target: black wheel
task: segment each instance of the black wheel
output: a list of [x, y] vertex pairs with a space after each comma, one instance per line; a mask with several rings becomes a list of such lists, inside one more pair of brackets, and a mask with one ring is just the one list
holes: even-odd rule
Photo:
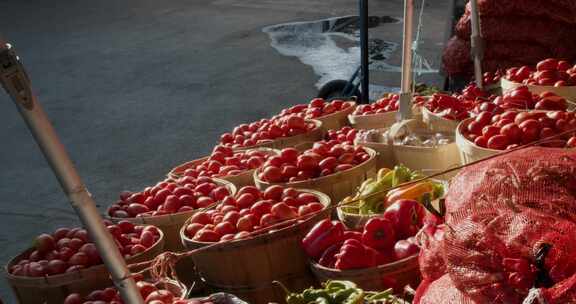
[[[340, 97], [351, 97], [349, 96], [344, 96], [343, 91], [348, 83], [348, 81], [344, 80], [332, 80], [327, 83], [321, 87], [318, 93], [317, 97], [325, 99], [330, 99]], [[355, 96], [360, 97], [360, 92], [357, 87], [351, 96]]]

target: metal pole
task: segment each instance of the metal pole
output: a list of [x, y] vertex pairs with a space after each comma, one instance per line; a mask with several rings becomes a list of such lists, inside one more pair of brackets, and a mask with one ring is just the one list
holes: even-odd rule
[[85, 187], [82, 181], [44, 111], [32, 93], [29, 79], [13, 48], [0, 39], [0, 81], [6, 91], [10, 95], [56, 176], [59, 182], [91, 238], [94, 242], [103, 261], [110, 273], [113, 281], [120, 293], [125, 303], [136, 304], [144, 303], [137, 287], [114, 240], [105, 226], [90, 194]]
[[410, 119], [412, 115], [412, 91], [411, 93], [412, 85], [412, 52], [413, 30], [413, 0], [405, 0], [403, 26], [403, 42], [402, 65], [401, 89], [399, 109], [397, 119], [400, 120]]
[[359, 11], [360, 15], [360, 37], [361, 59], [361, 98], [360, 103], [365, 104], [369, 103], [369, 52], [368, 41], [369, 37], [368, 30], [368, 21], [369, 17], [368, 10], [368, 0], [360, 0], [360, 7]]
[[478, 12], [478, 7], [477, 0], [470, 0], [471, 8], [471, 54], [473, 59], [474, 65], [475, 80], [477, 87], [483, 89], [483, 74], [482, 70], [483, 48], [483, 40], [481, 36], [480, 24], [480, 20]]

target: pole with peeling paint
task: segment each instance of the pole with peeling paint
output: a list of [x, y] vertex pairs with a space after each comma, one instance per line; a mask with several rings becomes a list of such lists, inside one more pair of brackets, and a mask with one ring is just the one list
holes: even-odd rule
[[103, 261], [111, 275], [113, 281], [125, 303], [136, 304], [143, 304], [144, 302], [127, 266], [112, 236], [104, 224], [94, 201], [84, 185], [65, 149], [43, 109], [32, 92], [29, 79], [20, 61], [11, 45], [6, 43], [0, 37], [0, 82], [14, 102], [56, 176], [63, 190], [69, 199], [90, 237], [94, 242]]
[[413, 28], [413, 0], [405, 0], [404, 7], [403, 32], [403, 43], [402, 64], [401, 87], [399, 109], [397, 116], [397, 120], [404, 120], [412, 118], [412, 50]]

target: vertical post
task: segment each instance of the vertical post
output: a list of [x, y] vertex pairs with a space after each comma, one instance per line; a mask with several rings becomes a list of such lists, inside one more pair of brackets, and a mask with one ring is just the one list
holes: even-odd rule
[[413, 0], [405, 0], [404, 5], [403, 34], [402, 72], [401, 79], [401, 90], [399, 108], [397, 120], [401, 120], [410, 119], [412, 115], [412, 91], [411, 93], [412, 85], [412, 52], [413, 30]]
[[11, 46], [0, 39], [0, 81], [7, 92], [13, 100], [52, 169], [89, 235], [94, 242], [102, 259], [108, 270], [125, 303], [143, 304], [142, 298], [119, 250], [115, 242], [103, 222], [91, 196], [85, 187], [66, 151], [59, 139], [46, 114], [32, 92], [29, 79], [22, 65]]
[[482, 70], [483, 48], [483, 40], [481, 36], [480, 23], [477, 0], [470, 0], [471, 12], [471, 55], [473, 59], [474, 67], [475, 80], [477, 87], [483, 89], [483, 74]]
[[361, 98], [360, 103], [365, 104], [369, 103], [369, 52], [368, 42], [369, 36], [368, 21], [369, 17], [368, 10], [368, 0], [359, 0], [360, 6], [359, 12], [360, 26], [360, 38], [361, 60], [361, 74], [360, 72], [361, 80]]

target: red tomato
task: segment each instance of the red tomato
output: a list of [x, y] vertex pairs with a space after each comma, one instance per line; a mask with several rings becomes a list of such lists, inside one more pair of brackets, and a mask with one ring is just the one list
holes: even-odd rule
[[230, 211], [225, 214], [223, 218], [223, 221], [226, 221], [236, 225], [240, 216], [239, 212], [235, 211]]
[[279, 167], [271, 166], [265, 166], [262, 172], [261, 177], [264, 181], [271, 182], [280, 182], [283, 180], [282, 171]]
[[565, 71], [571, 68], [572, 66], [569, 62], [564, 60], [559, 60], [556, 69], [561, 71]]
[[257, 221], [255, 216], [251, 214], [247, 214], [247, 215], [241, 217], [238, 221], [236, 225], [237, 230], [241, 232], [241, 231], [245, 231], [248, 232], [253, 231], [253, 229]]
[[286, 204], [282, 202], [281, 202], [274, 204], [271, 209], [271, 214], [280, 219], [283, 220], [291, 219], [297, 217], [297, 214]]
[[349, 164], [341, 164], [339, 165], [335, 168], [336, 173], [337, 172], [348, 170], [354, 167], [353, 165]]
[[500, 132], [500, 128], [495, 126], [485, 126], [482, 130], [481, 135], [487, 139], [485, 140], [487, 140], [493, 136], [499, 134]]
[[223, 236], [223, 235], [232, 234], [236, 233], [236, 227], [230, 222], [224, 221], [215, 226], [215, 232]]
[[326, 158], [319, 163], [319, 166], [321, 170], [328, 169], [328, 170], [332, 170], [337, 166], [338, 162], [338, 161], [335, 157], [331, 156]]
[[272, 185], [265, 190], [263, 194], [263, 198], [269, 200], [275, 200], [277, 201], [281, 199], [284, 188], [283, 188], [280, 186], [276, 185]]
[[300, 193], [297, 198], [297, 199], [301, 205], [306, 204], [312, 203], [314, 202], [318, 202], [318, 198], [316, 195], [309, 193]]
[[480, 147], [486, 148], [487, 146], [487, 141], [488, 141], [486, 137], [484, 136], [479, 136], [474, 140], [474, 144]]
[[504, 150], [509, 144], [510, 141], [508, 137], [504, 135], [495, 135], [489, 139], [487, 143], [487, 147], [490, 149], [500, 150]]
[[522, 130], [515, 123], [511, 123], [502, 127], [500, 131], [500, 134], [505, 135], [510, 141], [510, 143], [519, 143], [521, 140], [522, 134]]
[[299, 154], [299, 151], [293, 148], [286, 148], [281, 150], [280, 155], [284, 162], [291, 162], [296, 161], [297, 158]]
[[576, 136], [573, 136], [567, 141], [566, 146], [570, 148], [576, 148]]
[[162, 303], [168, 304], [173, 302], [174, 300], [174, 295], [168, 291], [166, 290], [157, 290], [152, 292], [146, 297], [145, 302], [149, 303], [153, 301], [158, 301]]
[[556, 70], [558, 66], [558, 60], [552, 58], [548, 58], [539, 62], [536, 67], [538, 72], [539, 71]]
[[297, 168], [300, 170], [314, 170], [318, 167], [318, 163], [316, 159], [313, 157], [309, 155], [301, 155], [298, 157], [297, 164]]
[[191, 218], [190, 223], [196, 223], [204, 225], [213, 223], [212, 222], [211, 217], [205, 212], [196, 212]]
[[192, 224], [188, 224], [185, 229], [186, 235], [190, 237], [194, 237], [198, 231], [204, 227], [204, 225], [197, 223], [190, 223]]
[[483, 126], [484, 126], [488, 125], [491, 121], [493, 115], [489, 112], [482, 112], [476, 116], [475, 121], [479, 124]]
[[479, 135], [482, 134], [482, 129], [484, 126], [484, 125], [476, 121], [473, 121], [468, 124], [468, 132]]
[[250, 209], [251, 213], [256, 215], [260, 217], [261, 216], [265, 214], [270, 213], [274, 201], [270, 200], [261, 200], [252, 205]]
[[262, 216], [260, 220], [260, 226], [263, 227], [267, 227], [272, 225], [278, 222], [280, 220], [271, 214], [266, 214]]
[[237, 204], [238, 208], [243, 209], [249, 208], [256, 202], [256, 198], [253, 194], [249, 193], [243, 193], [245, 194], [241, 194], [237, 199]]
[[196, 241], [203, 242], [218, 242], [220, 239], [221, 237], [222, 236], [213, 230], [205, 228], [202, 228], [196, 233], [193, 239]]

